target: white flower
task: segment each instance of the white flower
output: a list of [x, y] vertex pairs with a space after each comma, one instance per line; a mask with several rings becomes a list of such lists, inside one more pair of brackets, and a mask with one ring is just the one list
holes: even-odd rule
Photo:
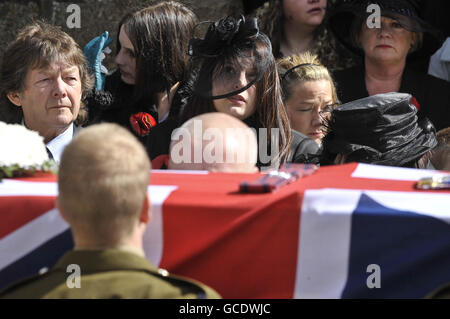
[[29, 130], [24, 125], [14, 124], [7, 124], [3, 122], [0, 122], [0, 167], [5, 166], [9, 166], [17, 164], [21, 167], [39, 166], [49, 159], [43, 139], [37, 132]]

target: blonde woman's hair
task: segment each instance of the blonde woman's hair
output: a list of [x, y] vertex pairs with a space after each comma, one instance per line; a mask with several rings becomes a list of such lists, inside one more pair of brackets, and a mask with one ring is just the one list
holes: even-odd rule
[[299, 55], [294, 55], [280, 59], [277, 62], [278, 68], [281, 78], [283, 96], [283, 100], [286, 101], [289, 99], [293, 92], [294, 87], [303, 82], [310, 81], [329, 80], [332, 90], [333, 103], [338, 102], [335, 83], [328, 69], [321, 63], [316, 55], [309, 52], [304, 53]]

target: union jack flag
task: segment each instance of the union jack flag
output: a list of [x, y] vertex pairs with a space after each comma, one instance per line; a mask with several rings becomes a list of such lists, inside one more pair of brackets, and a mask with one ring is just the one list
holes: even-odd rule
[[[413, 188], [418, 179], [440, 172], [349, 163], [345, 165], [321, 167], [313, 174], [298, 180], [272, 193], [246, 194], [238, 192], [241, 181], [257, 179], [257, 174], [229, 174], [197, 172], [152, 171], [152, 184], [148, 189], [152, 204], [152, 218], [144, 237], [144, 250], [152, 263], [173, 273], [193, 278], [213, 287], [225, 298], [421, 298], [437, 287], [450, 281], [450, 191], [421, 191]], [[69, 225], [62, 220], [54, 206], [54, 200], [57, 195], [56, 177], [52, 176], [37, 176], [23, 179], [5, 179], [0, 182], [0, 289], [14, 281], [49, 269], [73, 244]], [[373, 265], [378, 267], [378, 286], [369, 285]]]

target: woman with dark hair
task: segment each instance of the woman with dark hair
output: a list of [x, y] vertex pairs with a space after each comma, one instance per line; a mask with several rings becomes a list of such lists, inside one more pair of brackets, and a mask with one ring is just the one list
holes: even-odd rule
[[191, 40], [189, 50], [191, 57], [189, 77], [180, 87], [176, 95], [172, 108], [179, 107], [181, 123], [197, 115], [210, 112], [222, 112], [233, 116], [243, 121], [250, 127], [256, 130], [259, 148], [258, 157], [258, 167], [277, 167], [282, 163], [295, 160], [299, 150], [297, 146], [302, 138], [293, 137], [286, 112], [283, 104], [278, 74], [269, 39], [263, 33], [259, 32], [256, 19], [235, 19], [230, 17], [220, 20], [210, 25], [204, 39], [195, 38]]
[[[90, 124], [101, 122], [114, 122], [126, 127], [145, 143], [155, 133], [148, 133], [157, 127], [156, 122], [162, 122], [168, 115], [170, 105], [169, 101], [171, 88], [173, 92], [177, 82], [183, 78], [187, 62], [186, 52], [188, 43], [197, 20], [193, 12], [181, 3], [170, 1], [166, 1], [135, 11], [124, 16], [118, 25], [117, 42], [117, 54], [115, 58], [118, 70], [106, 78], [105, 89], [106, 94], [101, 95], [97, 94], [93, 95], [89, 104], [90, 116]], [[104, 97], [112, 94], [112, 99], [105, 101]], [[158, 134], [162, 134], [165, 130], [158, 130]]]
[[322, 63], [331, 70], [341, 69], [349, 67], [355, 64], [353, 55], [336, 41], [334, 37], [329, 31], [324, 21], [326, 16], [327, 7], [335, 1], [329, 0], [269, 0], [260, 9], [255, 12], [260, 22], [261, 29], [270, 39], [273, 47], [273, 51], [276, 58], [280, 58], [302, 53], [309, 51], [317, 55]]
[[[422, 42], [435, 43], [435, 50], [440, 46], [439, 35], [435, 29], [419, 17], [418, 10], [414, 0], [344, 0], [330, 15], [330, 26], [340, 40], [350, 49], [364, 57], [363, 65], [334, 73], [338, 89], [338, 96], [342, 103], [381, 93], [396, 92], [408, 93], [414, 96], [413, 102], [417, 106], [419, 119], [428, 117], [438, 130], [450, 125], [450, 84], [444, 81], [414, 70], [407, 62], [407, 58], [412, 57], [417, 54]], [[379, 21], [373, 16], [378, 6], [381, 15]]]

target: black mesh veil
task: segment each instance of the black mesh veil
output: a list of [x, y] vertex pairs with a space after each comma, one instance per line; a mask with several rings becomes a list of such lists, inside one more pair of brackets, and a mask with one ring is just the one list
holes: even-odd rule
[[211, 24], [203, 38], [194, 37], [190, 42], [188, 52], [191, 57], [191, 69], [197, 70], [197, 77], [193, 86], [193, 93], [206, 99], [221, 99], [236, 95], [246, 90], [260, 80], [270, 63], [272, 54], [270, 41], [263, 33], [259, 32], [256, 18], [251, 19], [227, 17]]

